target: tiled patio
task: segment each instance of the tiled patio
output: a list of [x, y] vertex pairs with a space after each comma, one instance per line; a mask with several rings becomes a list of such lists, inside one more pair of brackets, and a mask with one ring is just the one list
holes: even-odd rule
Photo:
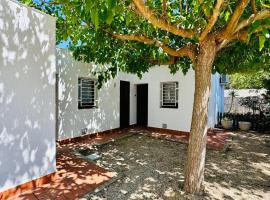
[[[53, 199], [57, 200], [64, 199], [68, 200], [71, 199], [77, 199], [92, 191], [96, 188], [116, 175], [116, 173], [108, 171], [94, 164], [76, 156], [72, 153], [72, 149], [88, 147], [90, 145], [103, 143], [126, 135], [132, 132], [135, 134], [143, 132], [149, 134], [154, 137], [170, 139], [171, 140], [175, 140], [186, 143], [188, 142], [188, 134], [184, 133], [175, 134], [165, 133], [160, 133], [158, 132], [140, 129], [128, 129], [120, 131], [115, 131], [111, 133], [98, 135], [92, 138], [82, 139], [78, 142], [74, 142], [69, 144], [62, 144], [57, 147], [57, 169], [56, 178], [53, 182], [26, 192], [15, 198], [15, 197], [9, 198], [12, 199], [24, 200], [29, 199], [37, 199], [41, 200], [48, 199]], [[229, 136], [229, 133], [222, 130], [213, 130], [208, 132], [207, 145], [210, 148], [218, 150], [223, 149], [226, 140]]]
[[86, 161], [73, 155], [65, 150], [59, 150], [57, 154], [57, 170], [56, 180], [49, 184], [44, 185], [33, 190], [25, 193], [14, 199], [50, 199], [60, 200], [63, 199], [67, 200], [76, 199], [91, 191], [96, 188], [103, 183], [111, 178], [116, 175], [115, 173], [106, 171], [105, 169], [101, 168], [94, 164]]

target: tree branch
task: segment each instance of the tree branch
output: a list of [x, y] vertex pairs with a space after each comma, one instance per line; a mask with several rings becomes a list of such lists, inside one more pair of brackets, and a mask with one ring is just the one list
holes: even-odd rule
[[210, 19], [209, 18], [209, 22], [204, 30], [201, 34], [199, 40], [202, 41], [205, 39], [209, 32], [211, 32], [211, 31], [215, 24], [219, 16], [221, 7], [224, 1], [225, 0], [217, 0], [216, 4], [213, 10], [213, 13]]
[[179, 0], [179, 7], [180, 15], [183, 15], [183, 9], [182, 0]]
[[111, 34], [114, 38], [122, 40], [135, 41], [150, 45], [154, 45], [161, 48], [164, 52], [173, 57], [188, 57], [193, 61], [191, 62], [195, 62], [196, 60], [197, 53], [196, 52], [196, 46], [193, 44], [187, 44], [186, 46], [179, 49], [174, 49], [170, 47], [159, 41], [152, 39], [149, 38], [145, 36], [137, 35], [131, 35], [115, 34]]
[[164, 20], [160, 19], [157, 18], [152, 10], [151, 10], [145, 5], [143, 0], [133, 0], [133, 2], [136, 6], [139, 11], [143, 17], [149, 21], [152, 25], [159, 28], [163, 30], [165, 30], [174, 34], [180, 36], [187, 38], [192, 38], [195, 34], [195, 32], [191, 30], [182, 29], [168, 23]]
[[240, 22], [235, 29], [236, 30], [232, 33], [235, 33], [250, 25], [254, 22], [258, 20], [261, 20], [266, 18], [270, 18], [270, 11], [269, 9], [265, 9], [260, 11], [255, 14], [253, 14], [248, 18]]
[[270, 29], [270, 25], [266, 25], [258, 27], [254, 32], [253, 30], [253, 33], [257, 33], [263, 31], [263, 29]]
[[189, 8], [189, 4], [188, 0], [186, 0], [185, 3], [185, 8], [186, 16], [188, 13]]
[[247, 42], [248, 40], [248, 32], [246, 31], [239, 31], [233, 35], [229, 38], [222, 41], [218, 46], [217, 51], [220, 51], [222, 49], [227, 48], [230, 43], [234, 40], [239, 40], [243, 42]]
[[134, 41], [141, 42], [145, 44], [152, 45], [156, 44], [157, 41], [156, 41], [145, 36], [139, 35], [132, 35], [116, 34], [112, 34], [111, 33], [112, 37], [123, 40]]
[[163, 20], [164, 18], [167, 22], [167, 0], [162, 0], [162, 14]]
[[226, 27], [222, 32], [222, 34], [221, 34], [223, 38], [226, 38], [231, 36], [231, 35], [234, 31], [244, 10], [249, 2], [249, 0], [240, 0], [240, 1], [235, 10], [231, 18]]
[[[224, 39], [221, 43], [218, 48], [219, 50], [225, 48], [229, 42], [230, 43], [233, 40], [239, 40], [245, 42], [248, 40], [248, 32], [244, 30], [245, 28], [249, 26], [254, 22], [258, 20], [261, 20], [266, 18], [270, 18], [270, 11], [269, 9], [265, 9], [260, 11], [255, 14], [253, 14], [248, 18], [240, 22], [235, 29], [231, 34], [231, 35]], [[263, 30], [263, 28], [269, 28], [269, 26], [262, 26], [264, 27], [260, 27], [253, 32], [255, 33], [259, 32]]]
[[217, 49], [217, 52], [223, 49], [228, 47], [230, 42], [232, 41], [229, 40], [224, 40], [218, 45]]
[[[227, 47], [230, 42], [234, 40], [239, 40], [243, 42], [247, 42], [249, 37], [249, 33], [247, 31], [241, 30], [237, 32], [229, 38], [224, 40], [220, 43], [218, 47], [218, 51], [222, 49]], [[269, 29], [270, 29], [270, 25], [264, 25], [266, 26], [261, 26], [256, 29], [253, 33], [259, 33], [259, 32], [263, 31], [264, 28]]]
[[231, 36], [230, 40], [239, 40], [243, 42], [247, 42], [248, 38], [248, 32], [246, 31], [240, 31], [236, 32], [233, 36]]
[[256, 4], [255, 0], [251, 0], [251, 7], [254, 14], [256, 14], [257, 13]]

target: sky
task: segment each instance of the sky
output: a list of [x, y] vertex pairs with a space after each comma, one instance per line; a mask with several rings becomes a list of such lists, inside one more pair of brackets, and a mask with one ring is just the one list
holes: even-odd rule
[[62, 41], [56, 46], [59, 48], [65, 49], [69, 48], [69, 44], [68, 41]]

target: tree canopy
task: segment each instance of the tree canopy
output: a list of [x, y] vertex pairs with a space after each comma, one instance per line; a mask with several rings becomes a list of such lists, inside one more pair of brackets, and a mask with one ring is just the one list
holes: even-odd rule
[[105, 80], [116, 74], [117, 70], [134, 73], [140, 76], [152, 66], [158, 64], [169, 64], [171, 71], [175, 72], [180, 69], [185, 73], [192, 65], [192, 60], [196, 59], [196, 52], [198, 48], [198, 43], [204, 39], [209, 33], [219, 34], [217, 39], [221, 44], [214, 63], [213, 72], [217, 71], [221, 73], [233, 73], [247, 71], [255, 71], [259, 70], [270, 71], [270, 52], [269, 29], [270, 25], [269, 10], [270, 4], [269, 0], [234, 0], [230, 1], [218, 0], [132, 0], [55, 0], [39, 1], [23, 0], [50, 14], [57, 16], [57, 41], [71, 40], [71, 49], [74, 53], [75, 58], [84, 62], [107, 63], [111, 64], [110, 68], [102, 71], [99, 75], [101, 80]]
[[268, 73], [264, 71], [259, 71], [256, 73], [249, 73], [241, 74], [237, 73], [230, 75], [230, 83], [229, 87], [235, 89], [259, 89], [264, 88], [264, 81], [270, 78], [270, 73]]

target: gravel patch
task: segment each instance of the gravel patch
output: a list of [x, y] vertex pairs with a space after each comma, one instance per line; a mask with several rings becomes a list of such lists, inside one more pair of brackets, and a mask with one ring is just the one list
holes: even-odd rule
[[[101, 157], [96, 164], [110, 171], [118, 172], [118, 177], [112, 182], [96, 192], [89, 193], [83, 199], [99, 200], [152, 199], [187, 199], [182, 190], [184, 178], [184, 166], [186, 158], [187, 145], [171, 141], [158, 139], [139, 134], [104, 145], [98, 146], [96, 150]], [[224, 151], [218, 151], [208, 150], [207, 153], [205, 179], [205, 196], [195, 197], [188, 199], [270, 199], [270, 148], [266, 145], [266, 141], [270, 138], [268, 135], [257, 135], [253, 133], [243, 133], [237, 132], [233, 137], [233, 139]]]
[[205, 183], [206, 187], [206, 191], [212, 199], [253, 199], [251, 200], [260, 199], [270, 199], [270, 148], [267, 145], [266, 139], [270, 139], [270, 135], [256, 133], [237, 132], [232, 136], [232, 140], [223, 152], [208, 151], [205, 175], [206, 173]]

